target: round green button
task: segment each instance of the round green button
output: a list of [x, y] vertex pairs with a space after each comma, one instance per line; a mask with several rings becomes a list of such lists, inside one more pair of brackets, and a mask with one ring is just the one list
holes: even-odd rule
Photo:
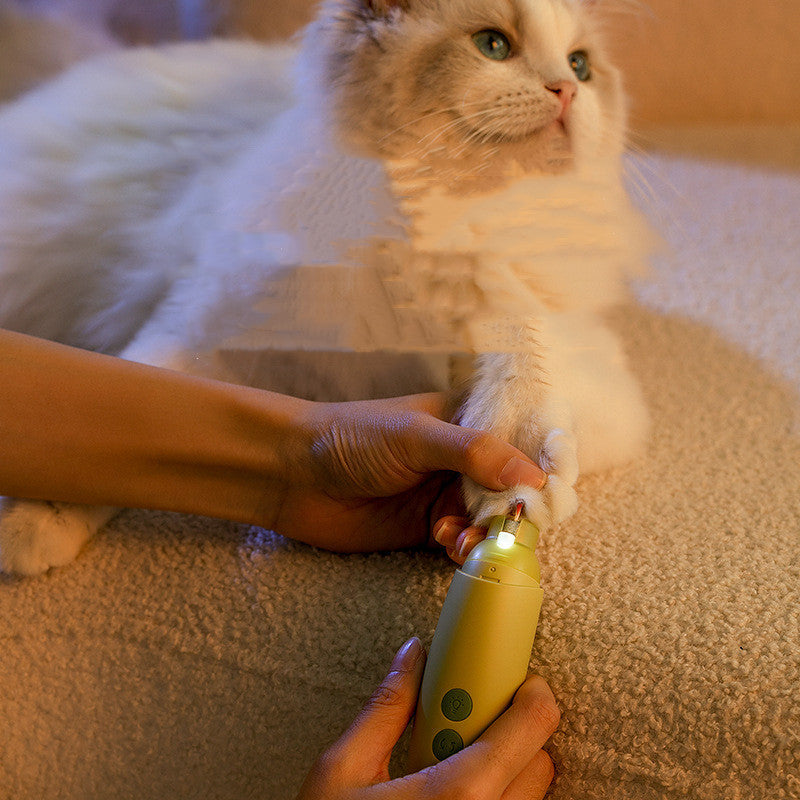
[[460, 735], [455, 731], [451, 729], [444, 729], [438, 733], [434, 738], [432, 748], [434, 756], [441, 761], [463, 749], [464, 743]]
[[473, 703], [470, 695], [466, 691], [456, 688], [448, 691], [442, 699], [441, 708], [443, 715], [449, 720], [457, 722], [465, 720], [471, 714], [473, 707]]

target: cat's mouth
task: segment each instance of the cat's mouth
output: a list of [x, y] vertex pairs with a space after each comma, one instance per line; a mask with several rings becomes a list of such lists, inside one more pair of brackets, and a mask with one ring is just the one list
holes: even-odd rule
[[553, 146], [561, 152], [571, 151], [571, 138], [568, 123], [562, 116], [545, 122], [519, 123], [514, 122], [486, 125], [472, 125], [468, 119], [461, 118], [465, 140], [499, 146], [506, 144], [520, 145], [526, 143], [534, 143]]

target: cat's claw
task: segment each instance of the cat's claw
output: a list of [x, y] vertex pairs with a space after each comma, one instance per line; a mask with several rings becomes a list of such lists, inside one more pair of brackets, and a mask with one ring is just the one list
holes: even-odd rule
[[560, 523], [576, 512], [578, 505], [577, 495], [575, 489], [558, 476], [551, 475], [546, 486], [541, 490], [522, 485], [500, 492], [493, 492], [478, 486], [468, 479], [464, 479], [464, 492], [468, 511], [476, 525], [486, 525], [493, 516], [507, 515], [519, 501], [524, 502], [524, 515], [542, 531]]
[[546, 437], [539, 453], [539, 464], [548, 474], [547, 483], [542, 489], [521, 485], [499, 492], [490, 491], [465, 478], [463, 484], [464, 496], [469, 514], [477, 525], [486, 525], [493, 516], [511, 514], [519, 501], [524, 503], [524, 515], [542, 531], [559, 524], [575, 513], [579, 504], [574, 486], [579, 474], [575, 438], [561, 430], [553, 430]]

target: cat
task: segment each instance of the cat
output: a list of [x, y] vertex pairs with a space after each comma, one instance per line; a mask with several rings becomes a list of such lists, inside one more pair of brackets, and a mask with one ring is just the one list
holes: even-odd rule
[[[325, 0], [295, 47], [219, 41], [126, 51], [86, 63], [4, 109], [0, 122], [0, 326], [135, 360], [320, 399], [344, 400], [451, 388], [455, 364], [470, 363], [471, 376], [455, 417], [461, 424], [491, 431], [529, 453], [550, 475], [542, 491], [524, 485], [496, 494], [463, 480], [466, 507], [479, 524], [523, 501], [526, 515], [543, 530], [568, 518], [577, 509], [577, 474], [607, 468], [641, 454], [648, 427], [648, 412], [617, 337], [604, 325], [603, 312], [625, 297], [625, 279], [644, 268], [648, 233], [626, 195], [621, 175], [626, 111], [620, 76], [605, 54], [600, 3], [586, 0]], [[7, 500], [0, 521], [0, 568], [31, 575], [68, 562], [115, 510]]]

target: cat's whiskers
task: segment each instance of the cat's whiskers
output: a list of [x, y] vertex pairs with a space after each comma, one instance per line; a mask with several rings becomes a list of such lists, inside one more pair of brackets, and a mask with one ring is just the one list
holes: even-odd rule
[[[665, 197], [671, 195], [676, 198], [683, 199], [683, 194], [676, 186], [657, 170], [649, 156], [648, 151], [632, 143], [629, 148], [631, 152], [630, 157], [623, 160], [622, 167], [628, 189], [632, 196], [641, 199], [652, 214], [658, 214], [662, 222], [659, 227], [681, 227], [673, 210], [673, 205], [665, 203]], [[646, 171], [650, 172], [650, 177], [647, 176]], [[653, 183], [660, 184], [654, 187]]]
[[410, 121], [405, 123], [390, 131], [376, 141], [378, 145], [382, 144], [386, 140], [407, 128], [418, 124], [432, 117], [442, 114], [448, 114], [457, 112], [469, 105], [477, 105], [483, 101], [475, 101], [469, 104], [462, 102], [461, 104], [442, 108], [422, 115]]
[[[417, 142], [418, 148], [410, 153], [411, 157], [419, 158], [424, 160], [434, 153], [437, 148], [438, 141], [448, 132], [462, 124], [467, 120], [479, 118], [491, 113], [491, 109], [485, 109], [470, 115], [463, 115], [456, 119], [446, 124], [441, 126], [428, 134], [420, 138]], [[473, 129], [468, 128], [466, 136], [468, 138]], [[435, 137], [428, 143], [424, 141], [432, 136]], [[440, 145], [438, 149], [444, 149], [444, 145]]]
[[635, 156], [632, 154], [631, 158], [625, 160], [623, 167], [623, 172], [627, 183], [633, 195], [643, 199], [649, 204], [653, 201], [655, 194], [652, 186], [641, 168], [640, 163], [634, 160]]
[[[479, 132], [470, 132], [459, 147], [452, 153], [453, 158], [460, 158], [468, 149], [473, 148], [476, 144], [481, 145], [489, 143], [481, 140]], [[499, 147], [496, 146], [491, 148], [483, 153], [484, 162], [479, 169], [482, 170], [488, 167], [491, 160], [499, 151]]]
[[[467, 133], [464, 139], [464, 145], [468, 146], [475, 143], [482, 144], [497, 143], [498, 135], [494, 134], [491, 132], [476, 127], [470, 129]], [[502, 134], [498, 134], [501, 144], [503, 140]]]
[[[484, 143], [498, 142], [503, 143], [512, 143], [528, 137], [533, 136], [545, 128], [550, 120], [544, 119], [534, 119], [531, 113], [532, 99], [526, 95], [521, 101], [517, 96], [510, 98], [502, 98], [489, 108], [486, 121], [489, 124], [482, 128], [478, 127], [478, 132], [482, 134]], [[490, 129], [492, 121], [501, 123], [500, 127]]]
[[[528, 121], [528, 116], [525, 112], [523, 106], [516, 103], [510, 106], [507, 104], [493, 105], [472, 114], [461, 114], [455, 119], [426, 134], [418, 140], [419, 145], [430, 138], [432, 142], [436, 141], [444, 135], [460, 125], [484, 118], [485, 122], [500, 121], [507, 121], [509, 117], [509, 108], [514, 112], [513, 116]], [[514, 141], [518, 136], [510, 132], [497, 131], [468, 125], [465, 137], [470, 138], [476, 134], [484, 138], [484, 142], [487, 143], [499, 137], [501, 141]]]
[[480, 117], [480, 116], [490, 114], [492, 110], [491, 108], [485, 108], [472, 114], [459, 114], [457, 117], [419, 138], [417, 143], [422, 144], [426, 140], [432, 137], [431, 142], [435, 141], [450, 130], [468, 120]]

